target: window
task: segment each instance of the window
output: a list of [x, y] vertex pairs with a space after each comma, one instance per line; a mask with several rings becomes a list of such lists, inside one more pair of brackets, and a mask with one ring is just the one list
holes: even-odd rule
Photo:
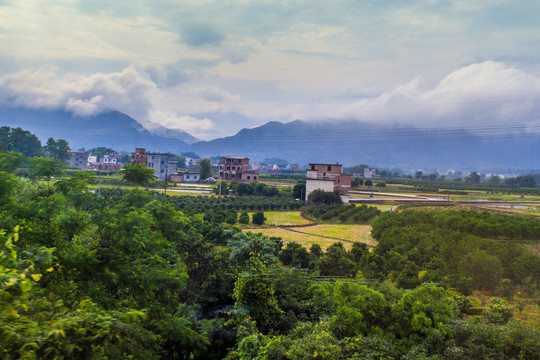
[[331, 171], [331, 166], [328, 166], [327, 169], [327, 171]]
[[311, 165], [311, 170], [315, 170], [315, 165]]
[[248, 174], [247, 179], [248, 180], [250, 180], [250, 176]]
[[257, 176], [255, 176], [254, 175], [253, 180], [257, 180]]

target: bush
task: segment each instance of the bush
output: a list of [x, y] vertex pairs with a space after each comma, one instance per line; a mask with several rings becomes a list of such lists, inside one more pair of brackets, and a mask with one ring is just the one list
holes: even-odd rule
[[242, 212], [239, 218], [239, 223], [244, 224], [249, 224], [249, 217], [248, 213], [244, 211], [245, 212]]
[[328, 192], [320, 189], [316, 189], [308, 195], [308, 202], [314, 204], [341, 204], [342, 202], [340, 194], [336, 191], [332, 192]]
[[266, 219], [263, 212], [255, 212], [252, 216], [252, 223], [258, 225], [263, 225], [266, 220]]

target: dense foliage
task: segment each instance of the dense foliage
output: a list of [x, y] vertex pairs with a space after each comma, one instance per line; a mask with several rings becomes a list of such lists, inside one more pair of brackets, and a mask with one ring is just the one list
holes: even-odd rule
[[365, 205], [355, 206], [354, 204], [346, 205], [337, 204], [335, 205], [319, 205], [307, 208], [307, 215], [316, 220], [323, 222], [337, 223], [356, 224], [361, 224], [366, 222], [381, 214], [381, 211], [374, 207]]
[[[315, 244], [308, 250], [294, 242], [283, 246], [282, 240], [244, 232], [226, 223], [228, 218], [237, 220], [238, 211], [274, 205], [301, 206], [301, 202], [274, 197], [171, 197], [140, 190], [126, 191], [115, 189], [98, 196], [87, 189], [88, 178], [83, 175], [64, 179], [45, 189], [27, 180], [0, 171], [0, 297], [0, 357], [7, 359], [27, 358], [114, 359], [478, 359], [536, 359], [539, 353], [540, 333], [537, 328], [512, 319], [512, 310], [503, 299], [494, 299], [485, 313], [471, 320], [462, 317], [467, 307], [465, 297], [450, 298], [444, 288], [445, 283], [410, 285], [407, 281], [425, 267], [409, 268], [407, 261], [424, 265], [432, 257], [443, 273], [457, 256], [446, 258], [451, 249], [460, 249], [452, 239], [464, 239], [459, 244], [473, 246], [467, 254], [483, 252], [479, 259], [500, 260], [501, 276], [513, 271], [532, 285], [536, 262], [511, 241], [504, 243], [483, 239], [469, 232], [479, 228], [480, 219], [491, 222], [490, 215], [471, 215], [471, 228], [466, 226], [466, 214], [441, 215], [418, 212], [382, 215], [373, 229], [381, 245], [373, 252], [358, 242], [348, 251], [340, 242], [323, 250]], [[502, 218], [492, 221], [504, 223], [495, 236], [513, 239], [513, 224], [536, 232], [536, 223]], [[445, 216], [453, 216], [463, 229], [454, 237], [446, 238]], [[411, 277], [392, 278], [393, 270], [403, 267]], [[438, 255], [436, 247], [446, 248], [444, 255]], [[457, 268], [464, 274], [471, 270], [461, 267]], [[518, 263], [525, 264], [522, 270], [513, 266]], [[395, 281], [377, 281], [376, 277]]]
[[457, 288], [467, 294], [476, 289], [498, 290], [505, 293], [505, 287], [518, 288], [533, 294], [540, 290], [540, 259], [520, 245], [515, 243], [519, 240], [540, 240], [540, 219], [466, 211], [446, 211], [437, 212], [408, 210], [398, 213], [386, 213], [376, 219], [373, 225], [372, 235], [380, 242], [366, 266], [373, 276], [385, 277], [389, 276], [405, 287], [413, 287], [424, 281], [440, 282]]

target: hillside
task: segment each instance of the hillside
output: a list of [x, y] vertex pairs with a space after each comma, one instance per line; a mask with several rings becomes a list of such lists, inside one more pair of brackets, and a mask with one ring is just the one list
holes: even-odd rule
[[59, 110], [52, 111], [21, 108], [1, 108], [0, 113], [0, 122], [1, 126], [20, 127], [33, 133], [44, 143], [49, 137], [67, 139], [72, 149], [87, 148], [102, 146], [107, 146], [119, 151], [133, 151], [135, 147], [143, 147], [150, 150], [167, 151], [178, 153], [185, 150], [187, 144], [196, 141], [194, 137], [185, 132], [163, 129], [151, 132], [144, 128], [139, 122], [125, 114], [115, 111], [87, 117], [74, 117], [71, 113]]
[[235, 156], [248, 156], [257, 161], [270, 157], [284, 158], [292, 162], [304, 163], [311, 162], [339, 162], [346, 165], [365, 163], [388, 167], [413, 168], [429, 167], [448, 168], [461, 168], [510, 167], [531, 168], [538, 165], [536, 154], [540, 153], [540, 136], [518, 135], [501, 135], [484, 137], [465, 130], [423, 130], [410, 127], [382, 126], [352, 121], [312, 123], [298, 120], [289, 123], [271, 122], [252, 129], [244, 129], [232, 136], [205, 142], [198, 142], [191, 145], [189, 149], [204, 156], [214, 154], [225, 154]]

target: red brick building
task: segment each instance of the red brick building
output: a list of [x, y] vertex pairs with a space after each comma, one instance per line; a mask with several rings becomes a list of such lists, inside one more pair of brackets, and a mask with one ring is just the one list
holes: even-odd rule
[[311, 192], [317, 189], [320, 189], [326, 191], [339, 191], [344, 202], [348, 202], [348, 190], [350, 189], [351, 185], [352, 176], [348, 174], [343, 174], [343, 166], [339, 164], [326, 164], [310, 163], [307, 171], [306, 184], [306, 200]]
[[131, 153], [131, 163], [133, 164], [137, 164], [144, 165], [146, 168], [148, 161], [148, 155], [146, 152], [144, 148], [136, 148], [135, 153]]
[[232, 180], [246, 182], [258, 182], [259, 173], [254, 172], [249, 170], [249, 158], [241, 157], [221, 157], [218, 167], [219, 167], [219, 180]]

